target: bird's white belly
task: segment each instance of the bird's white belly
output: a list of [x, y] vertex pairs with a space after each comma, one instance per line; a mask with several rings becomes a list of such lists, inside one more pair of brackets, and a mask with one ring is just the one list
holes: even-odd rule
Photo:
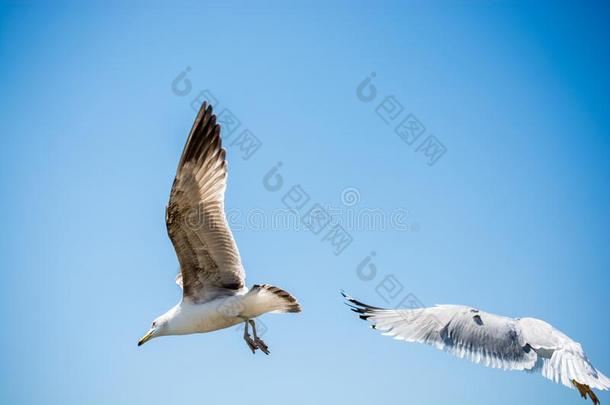
[[243, 310], [242, 296], [223, 297], [203, 304], [196, 304], [182, 303], [181, 308], [181, 315], [183, 327], [183, 333], [202, 333], [209, 332], [233, 326], [245, 321], [238, 316]]

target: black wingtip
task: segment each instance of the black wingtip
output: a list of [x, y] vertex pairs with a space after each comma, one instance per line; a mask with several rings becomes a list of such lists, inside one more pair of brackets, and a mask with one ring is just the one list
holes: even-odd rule
[[351, 302], [353, 298], [346, 293], [345, 290], [340, 290], [340, 292], [341, 296], [348, 302], [344, 302], [344, 304], [351, 308], [355, 308], [351, 305]]
[[353, 308], [358, 308], [364, 310], [383, 310], [383, 308], [377, 307], [367, 304], [355, 299], [348, 295], [342, 293], [345, 298], [348, 302], [347, 305]]
[[[346, 300], [345, 304], [350, 308], [350, 310], [358, 314], [359, 314], [359, 318], [365, 321], [369, 321], [372, 316], [373, 318], [375, 310], [376, 311], [384, 310], [382, 308], [371, 306], [355, 299], [350, 296], [343, 290], [341, 290], [340, 293]], [[372, 328], [376, 330], [375, 325], [371, 325]]]

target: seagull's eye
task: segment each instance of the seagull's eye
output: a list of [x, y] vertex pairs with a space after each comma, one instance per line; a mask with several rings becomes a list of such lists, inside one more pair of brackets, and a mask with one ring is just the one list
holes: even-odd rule
[[152, 326], [153, 328], [156, 327], [156, 323], [157, 325], [156, 321], [152, 323]]

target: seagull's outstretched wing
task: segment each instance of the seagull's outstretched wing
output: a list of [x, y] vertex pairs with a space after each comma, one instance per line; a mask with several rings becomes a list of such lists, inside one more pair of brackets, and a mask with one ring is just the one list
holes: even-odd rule
[[523, 318], [518, 320], [521, 334], [524, 339], [537, 354], [538, 362], [532, 371], [539, 372], [545, 377], [553, 381], [570, 387], [575, 386], [579, 388], [574, 382], [601, 390], [607, 390], [610, 386], [610, 379], [592, 366], [580, 343], [573, 340], [549, 324], [541, 320], [533, 318]]
[[212, 111], [212, 107], [204, 103], [197, 116], [186, 143], [179, 163], [166, 212], [166, 222], [168, 233], [176, 251], [180, 264], [181, 271], [180, 275], [184, 298], [196, 303], [204, 302], [221, 295], [231, 295], [244, 287], [245, 277], [238, 250], [227, 222], [224, 211], [224, 195], [226, 186], [227, 166], [225, 159], [225, 150], [221, 148], [220, 128]]
[[516, 319], [495, 315], [465, 306], [451, 305], [442, 305], [426, 308], [389, 310], [370, 306], [343, 294], [352, 310], [360, 314], [360, 318], [372, 323], [373, 328], [399, 340], [429, 344], [460, 357], [491, 367], [507, 369], [539, 372], [547, 378], [572, 388], [579, 388], [574, 382], [593, 388], [606, 389], [610, 388], [610, 380], [591, 365], [580, 345], [544, 321], [531, 318]]

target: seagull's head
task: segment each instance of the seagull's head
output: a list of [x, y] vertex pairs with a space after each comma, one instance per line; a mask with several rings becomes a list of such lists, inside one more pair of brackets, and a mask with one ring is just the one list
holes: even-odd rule
[[163, 315], [153, 321], [149, 330], [138, 342], [138, 346], [142, 345], [148, 341], [156, 337], [161, 336], [165, 334], [164, 332], [168, 326], [168, 321]]

